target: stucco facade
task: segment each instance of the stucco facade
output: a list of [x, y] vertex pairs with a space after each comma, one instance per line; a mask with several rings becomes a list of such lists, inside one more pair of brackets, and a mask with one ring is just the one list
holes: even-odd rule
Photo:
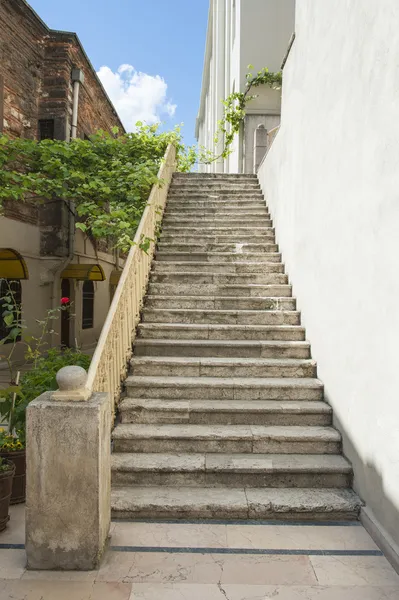
[[396, 0], [338, 0], [334, 3], [300, 0], [296, 12], [296, 38], [284, 70], [284, 79], [281, 128], [258, 173], [276, 228], [277, 237], [293, 286], [318, 366], [319, 376], [325, 382], [326, 397], [333, 407], [338, 426], [344, 437], [344, 451], [354, 466], [356, 490], [366, 503], [367, 516], [378, 525], [375, 529], [397, 553], [399, 546], [399, 405], [397, 397], [399, 385], [398, 350], [399, 321], [397, 312], [399, 237], [398, 169], [399, 141], [397, 126], [399, 119], [399, 32], [399, 6]]
[[[196, 126], [196, 135], [199, 145], [209, 150], [219, 152], [223, 147], [223, 141], [215, 148], [214, 140], [218, 122], [223, 116], [223, 101], [230, 93], [245, 90], [246, 76], [250, 64], [254, 66], [254, 73], [265, 67], [272, 71], [279, 71], [294, 29], [295, 0], [210, 0], [208, 25], [200, 106]], [[261, 123], [271, 130], [279, 121], [281, 95], [279, 91], [264, 87], [257, 90], [258, 98], [248, 106], [246, 122], [241, 132], [234, 142], [232, 154], [224, 161], [220, 160], [209, 165], [199, 165], [200, 172], [253, 172], [253, 138], [256, 127]]]

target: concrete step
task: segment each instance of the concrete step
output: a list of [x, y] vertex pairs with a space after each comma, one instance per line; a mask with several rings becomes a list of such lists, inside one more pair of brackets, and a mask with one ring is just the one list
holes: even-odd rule
[[[113, 431], [114, 452], [161, 453], [191, 453], [246, 454], [247, 461], [252, 462], [252, 454], [338, 454], [341, 449], [341, 436], [333, 427], [294, 426], [227, 425], [155, 424], [119, 424]], [[262, 471], [268, 466], [264, 463]], [[325, 487], [324, 481], [321, 487]]]
[[227, 216], [219, 217], [199, 217], [195, 215], [188, 217], [178, 217], [172, 216], [170, 217], [166, 215], [163, 221], [163, 229], [174, 227], [184, 227], [195, 228], [200, 224], [204, 230], [222, 228], [222, 229], [239, 227], [243, 226], [247, 227], [255, 228], [260, 226], [265, 227], [273, 227], [273, 223], [270, 219], [266, 219], [263, 215], [250, 218], [250, 215], [244, 215], [240, 218]]
[[199, 248], [215, 249], [221, 251], [225, 248], [231, 251], [235, 248], [247, 248], [249, 252], [252, 247], [261, 245], [269, 251], [270, 245], [275, 245], [275, 236], [271, 229], [266, 233], [260, 235], [238, 234], [225, 234], [221, 235], [207, 234], [200, 235], [197, 233], [184, 235], [180, 234], [174, 234], [166, 229], [161, 235], [159, 245], [169, 244], [178, 245], [190, 245]]
[[291, 402], [277, 401], [248, 401], [226, 400], [222, 402], [217, 402], [210, 400], [186, 400], [142, 399], [126, 398], [119, 404], [119, 409], [122, 423], [149, 423], [156, 424], [169, 423], [238, 425], [242, 424], [304, 426], [326, 426], [332, 424], [332, 408], [325, 402], [311, 401]]
[[195, 324], [166, 323], [140, 323], [138, 327], [138, 335], [143, 338], [177, 340], [213, 340], [224, 341], [228, 340], [265, 341], [305, 341], [305, 328], [298, 326], [284, 326], [280, 325], [274, 326], [242, 325]]
[[184, 296], [192, 294], [216, 296], [237, 296], [249, 298], [258, 297], [292, 297], [292, 286], [288, 285], [236, 284], [211, 284], [179, 283], [154, 283], [150, 280], [148, 291], [150, 295], [158, 294], [163, 295], [174, 295], [178, 294]]
[[271, 219], [271, 218], [266, 208], [266, 206], [258, 205], [246, 207], [230, 207], [227, 205], [224, 207], [211, 206], [204, 205], [202, 208], [197, 205], [190, 207], [183, 204], [178, 207], [168, 206], [166, 211], [165, 218], [201, 218], [209, 218], [231, 218], [236, 219], [249, 217], [250, 218]]
[[221, 223], [220, 226], [209, 224], [209, 227], [198, 226], [198, 222], [196, 227], [189, 225], [190, 226], [167, 225], [162, 230], [163, 234], [167, 233], [168, 236], [184, 237], [189, 235], [193, 237], [198, 236], [203, 237], [212, 236], [216, 237], [223, 236], [254, 237], [265, 236], [269, 237], [275, 233], [273, 228], [269, 225], [257, 222], [257, 226], [249, 224], [249, 225], [244, 224], [233, 226]]
[[168, 194], [169, 201], [174, 200], [212, 200], [215, 202], [219, 200], [223, 202], [224, 201], [236, 198], [247, 200], [248, 198], [258, 200], [264, 198], [262, 191], [259, 189], [252, 189], [248, 190], [244, 188], [242, 189], [233, 188], [229, 189], [211, 191], [211, 190], [202, 189], [202, 186], [198, 186], [190, 189], [180, 190], [173, 190]]
[[272, 262], [277, 263], [281, 263], [281, 254], [275, 252], [261, 253], [263, 252], [254, 253], [212, 252], [214, 253], [200, 252], [193, 253], [187, 252], [173, 252], [158, 250], [156, 254], [156, 261], [169, 262], [190, 262], [213, 263], [233, 263], [247, 261], [252, 263], [256, 262], [261, 263], [265, 262], [270, 263]]
[[232, 274], [212, 273], [197, 271], [185, 271], [175, 272], [171, 271], [167, 273], [162, 273], [152, 272], [150, 278], [151, 283], [163, 283], [190, 284], [231, 285], [260, 284], [269, 285], [274, 284], [281, 285], [288, 284], [288, 277], [286, 274], [274, 273], [248, 273]]
[[172, 212], [176, 212], [180, 214], [185, 213], [193, 213], [204, 211], [205, 214], [225, 213], [230, 214], [235, 213], [239, 214], [244, 212], [253, 211], [259, 211], [263, 214], [269, 214], [265, 203], [263, 199], [237, 199], [219, 201], [203, 199], [189, 200], [168, 200], [166, 207], [166, 214]]
[[179, 309], [162, 309], [144, 308], [142, 312], [142, 323], [174, 323], [187, 324], [191, 323], [210, 324], [255, 325], [300, 325], [300, 313], [297, 311], [286, 311], [280, 310], [276, 311], [236, 310], [205, 310], [187, 309], [183, 310]]
[[241, 260], [239, 263], [238, 261], [229, 263], [223, 262], [219, 263], [215, 262], [210, 263], [206, 261], [195, 262], [193, 261], [154, 261], [152, 271], [156, 273], [177, 272], [189, 272], [194, 269], [201, 273], [241, 274], [242, 273], [284, 273], [284, 266], [282, 263], [270, 262], [253, 262]]
[[204, 241], [198, 240], [192, 243], [179, 243], [174, 240], [168, 241], [161, 239], [158, 243], [158, 252], [180, 252], [192, 254], [199, 253], [233, 255], [241, 258], [254, 254], [258, 255], [263, 254], [278, 253], [278, 246], [270, 242], [264, 242], [262, 237], [262, 242], [257, 244], [247, 243], [223, 242], [219, 243], [211, 241]]
[[313, 401], [323, 400], [324, 391], [322, 382], [314, 378], [238, 378], [186, 377], [147, 377], [129, 376], [126, 380], [126, 388], [129, 396], [136, 398], [192, 399], [237, 400], [289, 400], [298, 401], [302, 400]]
[[234, 180], [245, 180], [243, 181], [259, 180], [256, 174], [225, 173], [214, 173], [192, 172], [177, 172], [173, 174], [173, 182], [178, 181], [186, 180], [190, 180], [194, 182], [199, 182], [202, 180], [216, 180], [220, 181], [227, 180], [229, 181]]
[[243, 192], [247, 193], [251, 192], [262, 192], [259, 183], [255, 182], [236, 182], [210, 183], [202, 182], [201, 184], [183, 183], [172, 183], [169, 189], [169, 195], [172, 196], [176, 193], [193, 192], [209, 193], [210, 195], [222, 193], [224, 194], [232, 192], [234, 193]]
[[149, 453], [140, 454], [122, 453], [113, 455], [111, 463], [112, 481], [113, 485], [136, 485], [187, 486], [211, 488], [220, 487], [234, 488], [241, 486], [255, 488], [345, 488], [351, 484], [351, 467], [342, 456], [301, 455], [267, 454], [250, 455], [246, 454], [207, 454], [197, 453], [193, 454]]
[[159, 295], [147, 295], [145, 299], [145, 304], [146, 308], [167, 309], [173, 308], [177, 309], [232, 310], [287, 310], [291, 311], [296, 309], [296, 300], [293, 298], [262, 298], [224, 297], [200, 296], [163, 296]]
[[268, 520], [349, 521], [357, 519], [362, 505], [357, 495], [351, 490], [342, 489], [304, 488], [245, 488], [241, 487], [230, 488], [227, 495], [225, 487], [216, 488], [173, 486], [127, 486], [113, 488], [111, 499], [112, 518], [125, 519], [187, 519], [228, 520], [263, 519]]
[[310, 359], [270, 358], [213, 357], [139, 356], [134, 356], [131, 360], [131, 374], [138, 376], [150, 376], [155, 373], [159, 376], [186, 377], [247, 377], [308, 378], [317, 377], [316, 362]]
[[245, 358], [281, 358], [310, 359], [310, 343], [303, 341], [251, 341], [207, 340], [156, 339], [136, 338], [134, 349], [135, 356], [194, 357], [227, 357], [240, 359]]

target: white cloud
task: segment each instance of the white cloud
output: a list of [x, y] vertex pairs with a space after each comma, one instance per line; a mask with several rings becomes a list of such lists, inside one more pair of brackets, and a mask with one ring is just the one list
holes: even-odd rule
[[167, 97], [167, 85], [164, 79], [158, 75], [153, 76], [137, 71], [132, 65], [122, 64], [115, 73], [108, 66], [102, 66], [98, 72], [99, 77], [116, 109], [127, 131], [133, 131], [138, 120], [151, 124], [161, 121], [164, 117], [171, 117], [175, 114], [176, 106]]

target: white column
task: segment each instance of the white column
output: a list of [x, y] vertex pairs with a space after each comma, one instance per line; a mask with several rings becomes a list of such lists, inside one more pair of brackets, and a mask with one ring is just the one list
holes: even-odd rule
[[[218, 120], [223, 119], [224, 109], [222, 102], [225, 98], [225, 76], [226, 62], [225, 58], [226, 10], [226, 0], [214, 0], [214, 81], [215, 126], [214, 130], [216, 134]], [[224, 162], [222, 159], [216, 162], [215, 167], [215, 172], [224, 172]], [[223, 151], [224, 144], [224, 140], [220, 139], [216, 149], [217, 154]]]
[[[231, 93], [231, 71], [230, 73], [231, 66], [230, 62], [231, 52], [232, 35], [231, 26], [232, 0], [226, 0], [225, 27], [225, 98]], [[225, 160], [224, 169], [225, 172], [229, 172], [229, 157]]]

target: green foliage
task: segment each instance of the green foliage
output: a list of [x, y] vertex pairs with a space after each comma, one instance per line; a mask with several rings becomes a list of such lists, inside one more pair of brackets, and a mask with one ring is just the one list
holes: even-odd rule
[[1, 456], [0, 458], [0, 473], [4, 473], [5, 472], [10, 471], [13, 469], [14, 465], [5, 459], [4, 460]]
[[167, 132], [158, 133], [158, 125], [148, 126], [138, 123], [136, 133], [120, 135], [115, 127], [112, 135], [100, 130], [88, 140], [75, 139], [68, 143], [56, 140], [44, 140], [40, 142], [24, 139], [11, 139], [0, 135], [0, 206], [7, 200], [28, 201], [42, 204], [45, 200], [74, 201], [77, 220], [76, 227], [94, 238], [112, 240], [114, 246], [127, 251], [133, 242], [134, 235], [147, 202], [152, 185], [158, 183], [157, 174], [168, 144], [174, 143], [177, 150], [177, 169], [183, 171], [190, 170], [196, 159], [194, 148], [185, 148], [182, 142], [180, 128]]
[[[208, 164], [221, 158], [226, 159], [232, 151], [231, 147], [235, 137], [239, 133], [241, 125], [244, 120], [248, 103], [258, 96], [250, 94], [251, 90], [265, 84], [273, 89], [281, 89], [282, 83], [282, 72], [272, 73], [265, 67], [254, 76], [250, 71], [246, 76], [246, 86], [244, 92], [236, 92], [231, 94], [223, 101], [224, 107], [224, 117], [218, 123], [218, 129], [214, 141], [216, 146], [219, 142], [221, 138], [224, 140], [224, 147], [221, 153], [217, 155], [203, 149], [199, 160], [203, 163]], [[249, 64], [248, 69], [253, 69], [253, 66]]]

